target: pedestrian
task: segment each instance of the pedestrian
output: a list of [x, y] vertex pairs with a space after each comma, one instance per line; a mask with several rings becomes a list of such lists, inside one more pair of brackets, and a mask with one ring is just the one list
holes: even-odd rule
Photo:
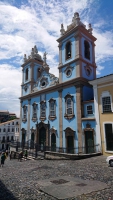
[[18, 161], [21, 161], [21, 152], [19, 152], [18, 157]]
[[5, 159], [5, 157], [4, 153], [2, 153], [1, 158], [1, 167], [3, 167]]

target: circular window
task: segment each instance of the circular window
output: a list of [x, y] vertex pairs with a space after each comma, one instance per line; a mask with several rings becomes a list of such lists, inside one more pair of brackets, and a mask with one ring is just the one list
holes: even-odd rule
[[42, 83], [42, 86], [45, 86], [46, 84], [44, 80]]
[[66, 74], [68, 77], [71, 76], [71, 70], [69, 68], [66, 73]]

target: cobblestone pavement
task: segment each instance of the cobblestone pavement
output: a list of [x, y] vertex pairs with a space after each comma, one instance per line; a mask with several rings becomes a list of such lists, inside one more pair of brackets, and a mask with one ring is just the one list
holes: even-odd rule
[[55, 177], [66, 176], [78, 177], [84, 180], [88, 179], [100, 181], [105, 183], [109, 186], [108, 188], [101, 191], [93, 192], [89, 194], [80, 196], [76, 198], [71, 198], [71, 200], [113, 200], [113, 167], [109, 167], [106, 162], [106, 157], [104, 156], [97, 156], [99, 157], [94, 157], [86, 159], [80, 160], [30, 160], [19, 162], [18, 160], [14, 160], [14, 159], [10, 161], [8, 157], [6, 161], [5, 162], [4, 168], [0, 167], [0, 200], [34, 200], [38, 199], [47, 200], [53, 200], [57, 199], [53, 197], [48, 195], [43, 192], [40, 191], [40, 187], [37, 182], [41, 180], [47, 179]]

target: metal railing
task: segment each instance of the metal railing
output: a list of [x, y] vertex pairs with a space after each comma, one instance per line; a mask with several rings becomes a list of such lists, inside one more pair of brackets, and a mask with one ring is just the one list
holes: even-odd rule
[[39, 152], [43, 152], [47, 151], [60, 153], [73, 154], [78, 154], [76, 155], [85, 154], [90, 154], [97, 153], [101, 152], [101, 149], [99, 144], [92, 146], [84, 147], [80, 147], [72, 148], [74, 147], [67, 148], [63, 148], [62, 146], [62, 148], [54, 146], [48, 146], [40, 145], [31, 141], [25, 142], [20, 142], [14, 141], [10, 143], [11, 148], [12, 147], [15, 147], [16, 151], [24, 151], [26, 149], [28, 150], [29, 154], [31, 154], [35, 155], [36, 158]]

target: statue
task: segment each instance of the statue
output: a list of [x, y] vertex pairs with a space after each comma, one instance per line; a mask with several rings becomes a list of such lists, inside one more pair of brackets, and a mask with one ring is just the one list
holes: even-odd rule
[[43, 56], [44, 64], [46, 64], [46, 62], [47, 56], [46, 58], [47, 53], [45, 52]]

